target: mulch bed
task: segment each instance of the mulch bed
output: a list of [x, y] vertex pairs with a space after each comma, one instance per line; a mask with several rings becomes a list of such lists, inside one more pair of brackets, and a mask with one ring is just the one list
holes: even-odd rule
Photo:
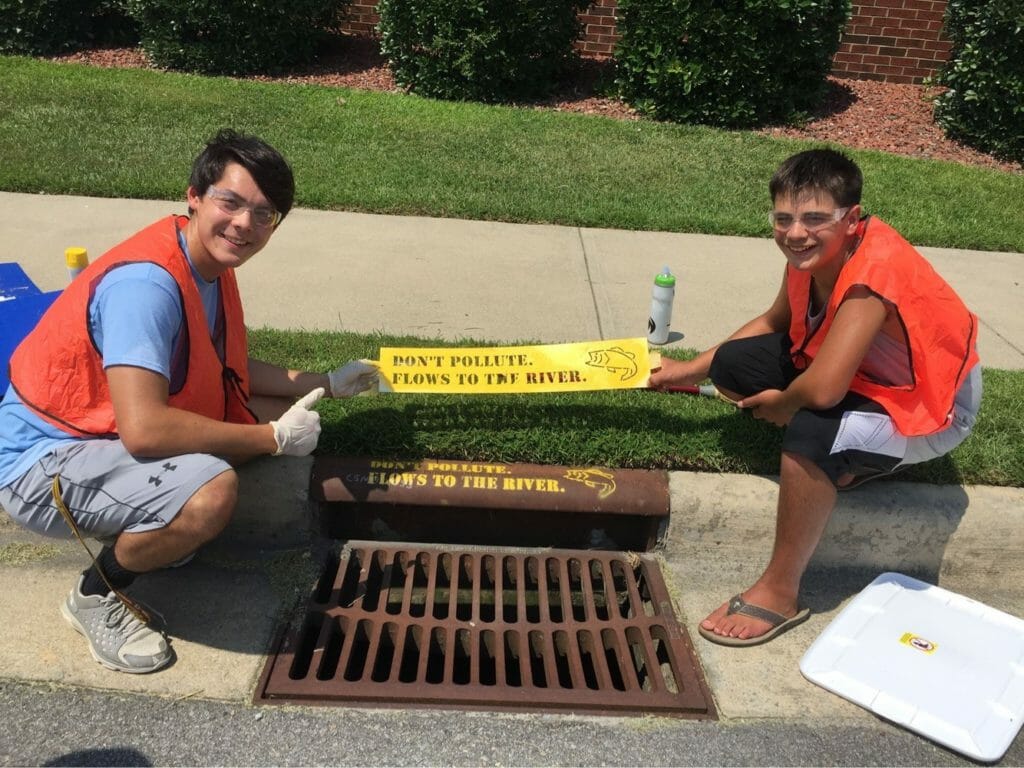
[[[932, 100], [941, 90], [933, 87], [830, 77], [826, 98], [806, 125], [799, 127], [770, 127], [760, 131], [766, 135], [827, 141], [852, 148], [878, 150], [911, 157], [935, 159], [1020, 173], [1024, 166], [999, 160], [947, 138], [932, 118]], [[254, 76], [254, 80], [316, 84], [379, 91], [399, 91], [374, 38], [342, 34], [315, 64], [278, 76]], [[627, 120], [641, 119], [633, 109], [619, 99], [601, 95], [597, 84], [611, 80], [611, 63], [585, 59], [572, 77], [552, 96], [544, 101], [522, 106], [603, 116]], [[149, 67], [144, 54], [138, 48], [107, 48], [81, 51], [52, 59], [108, 67]]]

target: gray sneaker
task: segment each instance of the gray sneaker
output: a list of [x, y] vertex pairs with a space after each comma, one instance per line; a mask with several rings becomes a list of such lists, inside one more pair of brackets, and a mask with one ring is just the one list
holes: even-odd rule
[[61, 612], [68, 623], [88, 640], [91, 654], [95, 660], [108, 669], [132, 673], [145, 673], [155, 671], [167, 665], [173, 658], [172, 652], [164, 636], [138, 620], [114, 594], [85, 596], [80, 591], [83, 576], [78, 581], [61, 607]]

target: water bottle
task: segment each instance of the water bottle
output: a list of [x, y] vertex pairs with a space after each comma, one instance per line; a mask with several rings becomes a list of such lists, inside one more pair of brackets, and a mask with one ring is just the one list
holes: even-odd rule
[[74, 279], [88, 265], [89, 261], [86, 248], [78, 247], [68, 247], [65, 251], [65, 260], [68, 271], [69, 281]]
[[648, 329], [648, 341], [653, 344], [663, 345], [668, 341], [671, 322], [672, 307], [675, 290], [675, 277], [671, 273], [667, 265], [655, 278], [652, 293], [652, 298]]

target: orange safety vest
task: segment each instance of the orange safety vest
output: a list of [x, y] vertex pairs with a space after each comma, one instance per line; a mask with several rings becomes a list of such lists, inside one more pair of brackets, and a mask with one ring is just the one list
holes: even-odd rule
[[917, 250], [890, 226], [874, 217], [861, 221], [862, 240], [841, 271], [829, 298], [823, 320], [817, 328], [808, 333], [807, 318], [811, 294], [811, 275], [788, 266], [786, 282], [791, 312], [790, 330], [791, 354], [798, 366], [813, 359], [827, 334], [839, 307], [851, 286], [862, 285], [893, 304], [908, 341], [912, 382], [905, 386], [886, 386], [856, 372], [849, 389], [875, 401], [884, 407], [901, 433], [907, 436], [927, 435], [940, 430], [950, 423], [955, 396], [966, 375], [978, 361], [976, 346], [978, 319]]
[[93, 262], [64, 290], [12, 355], [9, 366], [11, 383], [23, 403], [46, 422], [78, 438], [113, 437], [118, 431], [102, 357], [89, 331], [89, 307], [99, 282], [112, 269], [129, 263], [148, 262], [166, 269], [178, 285], [185, 322], [181, 330], [187, 354], [187, 370], [181, 389], [169, 395], [169, 405], [221, 421], [252, 424], [258, 420], [246, 405], [249, 400], [247, 339], [238, 287], [232, 269], [220, 275], [220, 314], [217, 325], [223, 328], [223, 362], [211, 338], [204, 308], [188, 260], [179, 244], [178, 231], [189, 219], [171, 216], [154, 223], [118, 245]]

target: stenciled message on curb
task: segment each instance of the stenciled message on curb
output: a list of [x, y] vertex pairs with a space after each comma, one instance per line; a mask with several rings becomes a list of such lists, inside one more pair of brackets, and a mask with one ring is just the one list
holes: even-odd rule
[[545, 345], [467, 348], [380, 348], [380, 392], [413, 393], [498, 394], [645, 388], [651, 371], [660, 365], [660, 354], [649, 351], [646, 337]]
[[442, 459], [399, 460], [356, 457], [319, 456], [314, 463], [310, 486], [314, 500], [330, 503], [382, 504], [500, 509], [556, 509], [647, 516], [668, 516], [667, 474], [661, 471], [596, 467], [582, 467]]

